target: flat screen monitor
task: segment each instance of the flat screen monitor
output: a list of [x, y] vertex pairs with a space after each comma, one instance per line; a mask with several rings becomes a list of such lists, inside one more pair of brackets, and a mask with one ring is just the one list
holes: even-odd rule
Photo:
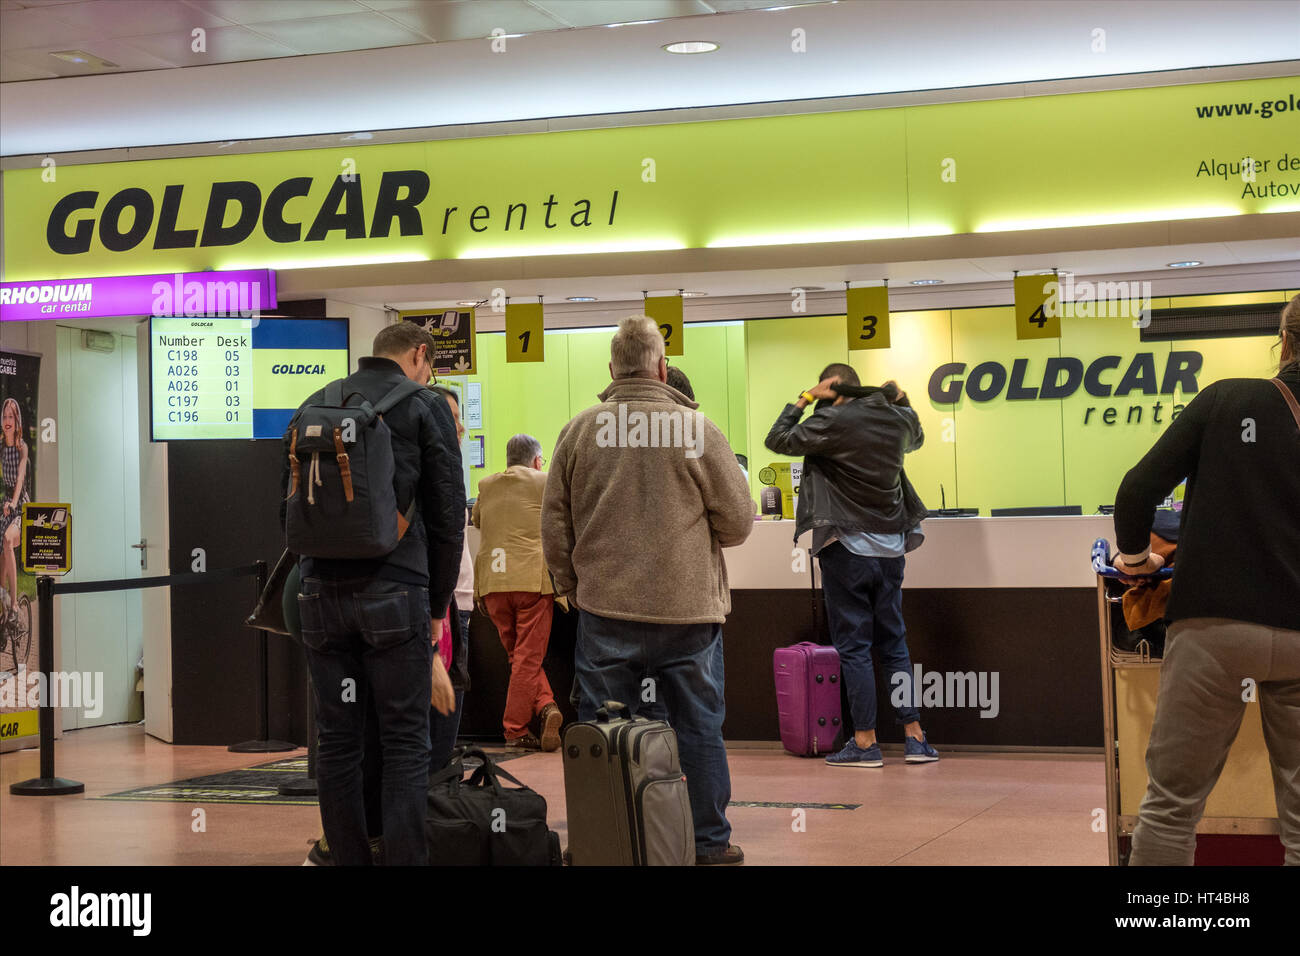
[[150, 319], [151, 439], [157, 441], [208, 439], [281, 439], [294, 412], [306, 398], [332, 380], [349, 373], [348, 319], [155, 317]]

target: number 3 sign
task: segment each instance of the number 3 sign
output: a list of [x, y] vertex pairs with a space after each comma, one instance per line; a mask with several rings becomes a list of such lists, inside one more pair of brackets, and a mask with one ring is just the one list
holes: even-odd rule
[[890, 334], [888, 292], [887, 286], [846, 289], [848, 350], [883, 349], [890, 348]]

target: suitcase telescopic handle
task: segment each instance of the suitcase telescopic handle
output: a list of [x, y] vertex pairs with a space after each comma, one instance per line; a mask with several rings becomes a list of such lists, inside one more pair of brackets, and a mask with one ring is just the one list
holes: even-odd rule
[[604, 721], [627, 720], [632, 719], [628, 716], [626, 706], [622, 703], [617, 701], [607, 700], [602, 707], [597, 709], [596, 714], [598, 719]]

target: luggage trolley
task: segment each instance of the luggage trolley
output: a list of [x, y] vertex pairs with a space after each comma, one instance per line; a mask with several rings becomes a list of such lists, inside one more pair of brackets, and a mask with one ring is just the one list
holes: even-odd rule
[[[1123, 574], [1111, 564], [1110, 544], [1105, 538], [1098, 538], [1091, 548], [1092, 565], [1097, 577], [1099, 622], [1102, 681], [1106, 779], [1106, 826], [1109, 866], [1120, 865], [1119, 837], [1131, 837], [1136, 820], [1136, 807], [1128, 808], [1132, 812], [1120, 816], [1119, 768], [1115, 686], [1115, 671], [1119, 668], [1161, 668], [1161, 659], [1152, 657], [1149, 643], [1142, 639], [1133, 653], [1116, 649], [1113, 642], [1112, 605], [1122, 603], [1122, 594], [1108, 593], [1106, 581], [1117, 579]], [[1162, 568], [1155, 577], [1163, 578], [1172, 577], [1173, 568]], [[1128, 854], [1126, 850], [1123, 858], [1126, 864]]]
[[[1112, 608], [1122, 602], [1122, 594], [1108, 591], [1107, 584], [1122, 575], [1111, 563], [1110, 544], [1104, 539], [1097, 539], [1091, 550], [1092, 565], [1097, 577], [1106, 773], [1106, 826], [1110, 866], [1127, 864], [1143, 786], [1134, 788], [1134, 782], [1143, 782], [1147, 735], [1153, 718], [1161, 657], [1153, 655], [1149, 642], [1140, 639], [1131, 653], [1115, 647]], [[1209, 797], [1197, 833], [1234, 837], [1253, 837], [1279, 833], [1269, 760], [1260, 722], [1258, 707], [1248, 709], [1219, 780]], [[1247, 845], [1220, 844], [1217, 852], [1239, 860], [1249, 856]], [[1175, 569], [1163, 568], [1154, 578], [1171, 578]]]

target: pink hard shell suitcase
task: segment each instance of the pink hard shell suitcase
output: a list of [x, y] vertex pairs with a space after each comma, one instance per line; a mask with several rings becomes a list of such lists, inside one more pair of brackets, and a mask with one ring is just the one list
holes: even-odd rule
[[841, 744], [841, 704], [840, 661], [837, 651], [833, 647], [803, 642], [797, 645], [775, 649], [773, 660], [781, 739], [785, 750], [800, 756], [816, 756], [834, 752]]

